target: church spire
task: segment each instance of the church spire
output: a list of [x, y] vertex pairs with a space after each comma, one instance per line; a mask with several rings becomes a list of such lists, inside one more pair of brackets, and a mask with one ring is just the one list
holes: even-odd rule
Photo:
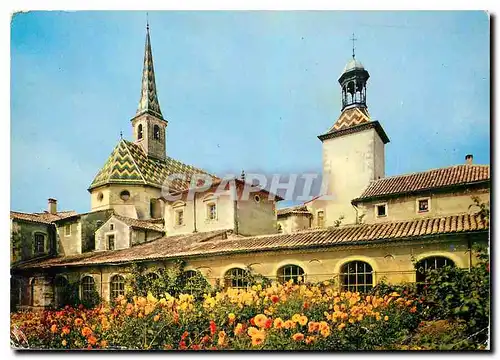
[[160, 119], [163, 119], [159, 104], [156, 87], [152, 53], [149, 29], [149, 23], [147, 23], [147, 28], [144, 59], [143, 68], [142, 82], [141, 95], [136, 115], [137, 116], [144, 113], [148, 113]]

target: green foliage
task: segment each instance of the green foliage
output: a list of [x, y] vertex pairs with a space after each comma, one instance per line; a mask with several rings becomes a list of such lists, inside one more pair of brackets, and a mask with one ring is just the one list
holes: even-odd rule
[[181, 261], [176, 261], [173, 266], [166, 268], [147, 268], [143, 266], [135, 264], [131, 266], [130, 271], [126, 281], [126, 296], [130, 299], [134, 296], [146, 296], [149, 292], [155, 296], [158, 297], [168, 294], [175, 296], [182, 293], [192, 294], [196, 298], [200, 298], [205, 293], [211, 291], [210, 285], [200, 272], [196, 271], [196, 275], [188, 279], [185, 276], [185, 263]]
[[466, 322], [466, 335], [474, 335], [476, 342], [483, 343], [487, 341], [487, 330], [489, 325], [490, 303], [490, 278], [488, 257], [484, 249], [477, 253], [478, 263], [469, 270], [452, 267], [446, 267], [436, 270], [429, 271], [426, 277], [426, 285], [423, 291], [424, 304], [426, 305], [424, 315], [429, 319], [447, 319]]

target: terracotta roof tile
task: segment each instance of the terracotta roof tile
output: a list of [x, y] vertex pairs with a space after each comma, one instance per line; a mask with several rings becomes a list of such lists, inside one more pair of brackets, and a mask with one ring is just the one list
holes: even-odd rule
[[47, 212], [39, 213], [25, 213], [21, 212], [11, 211], [10, 216], [11, 219], [16, 219], [33, 222], [37, 222], [46, 224], [50, 224], [55, 221], [59, 220], [73, 216], [78, 214], [74, 211], [67, 211], [57, 212], [56, 214], [52, 214]]
[[299, 205], [297, 206], [289, 207], [278, 209], [277, 210], [277, 215], [278, 217], [283, 216], [287, 216], [293, 214], [299, 214], [303, 215], [312, 216], [311, 212], [309, 211], [305, 205]]
[[409, 193], [421, 191], [437, 189], [451, 186], [472, 184], [473, 183], [490, 181], [490, 169], [489, 165], [472, 165], [465, 164], [430, 170], [423, 172], [387, 177], [371, 182], [361, 195], [352, 202], [360, 202], [376, 198], [381, 198], [392, 195]]
[[143, 220], [126, 217], [115, 214], [112, 216], [121, 221], [129, 226], [133, 228], [140, 229], [151, 230], [159, 232], [163, 232], [163, 226], [164, 222], [162, 218], [158, 219]]
[[[241, 252], [249, 252], [289, 250], [316, 247], [325, 247], [377, 241], [417, 239], [423, 235], [435, 235], [452, 234], [458, 232], [472, 232], [488, 228], [477, 215], [461, 214], [444, 217], [425, 219], [416, 219], [404, 221], [370, 224], [355, 225], [326, 229], [305, 231], [288, 234], [275, 234], [250, 237], [227, 237], [227, 230], [166, 237], [153, 241], [122, 250], [94, 252], [70, 257], [63, 257], [42, 261], [35, 265], [25, 265], [32, 267], [77, 266], [108, 263], [122, 263], [134, 261], [163, 259], [168, 258], [183, 258], [189, 256], [211, 256]], [[457, 229], [434, 225], [443, 223], [459, 223]], [[475, 227], [473, 223], [481, 225]]]

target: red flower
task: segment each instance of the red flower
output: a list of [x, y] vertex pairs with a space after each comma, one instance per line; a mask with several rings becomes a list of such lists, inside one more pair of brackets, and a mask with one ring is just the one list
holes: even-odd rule
[[270, 318], [268, 318], [265, 323], [265, 328], [267, 329], [271, 328], [273, 324], [273, 320]]
[[255, 326], [254, 318], [252, 317], [250, 320], [251, 325], [254, 326]]
[[182, 334], [181, 339], [182, 340], [184, 340], [187, 336], [188, 338], [189, 333], [186, 331]]
[[275, 295], [273, 295], [271, 296], [271, 300], [274, 304], [275, 303], [279, 302], [279, 298], [280, 300], [279, 296]]
[[212, 319], [210, 322], [210, 331], [211, 335], [214, 335], [216, 332], [216, 325], [214, 321]]
[[191, 349], [194, 350], [200, 350], [201, 348], [201, 346], [197, 344], [193, 344], [192, 346], [191, 344]]
[[83, 304], [81, 304], [77, 307], [81, 310], [84, 308]]
[[309, 305], [306, 301], [303, 305], [304, 310], [305, 309], [308, 309], [309, 307]]
[[207, 335], [205, 335], [202, 339], [202, 343], [208, 343], [210, 341], [210, 337]]

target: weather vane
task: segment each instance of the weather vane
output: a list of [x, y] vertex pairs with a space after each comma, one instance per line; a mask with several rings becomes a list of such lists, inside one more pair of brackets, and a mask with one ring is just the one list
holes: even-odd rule
[[121, 130], [120, 133], [120, 138], [123, 139], [123, 135]]
[[149, 29], [149, 25], [148, 12], [146, 12], [147, 26], [148, 31]]
[[352, 37], [350, 40], [352, 40], [353, 44], [352, 51], [353, 51], [352, 56], [354, 60], [355, 57], [355, 41], [357, 41], [356, 37], [355, 39], [355, 35], [353, 32]]

